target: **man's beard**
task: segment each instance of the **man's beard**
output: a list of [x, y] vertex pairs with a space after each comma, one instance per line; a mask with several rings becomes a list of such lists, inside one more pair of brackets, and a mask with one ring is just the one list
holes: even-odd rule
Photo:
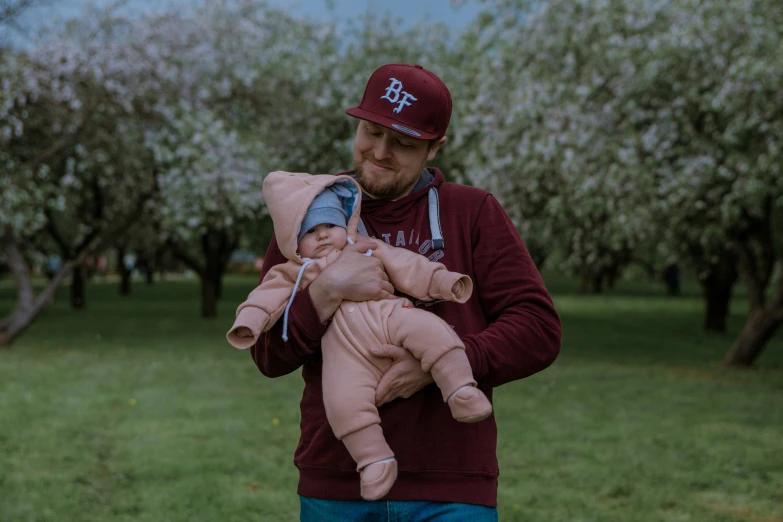
[[380, 180], [376, 177], [372, 178], [364, 175], [361, 165], [355, 165], [354, 171], [356, 180], [365, 192], [375, 199], [384, 200], [393, 200], [398, 199], [407, 194], [415, 185], [419, 178], [417, 177], [412, 180], [403, 180], [399, 179], [391, 180]]

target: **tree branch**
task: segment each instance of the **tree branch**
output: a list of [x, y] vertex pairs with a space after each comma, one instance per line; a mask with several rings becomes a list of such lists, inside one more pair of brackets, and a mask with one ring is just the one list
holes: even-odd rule
[[190, 268], [196, 272], [200, 277], [204, 277], [206, 271], [204, 267], [183, 248], [176, 242], [170, 238], [166, 241], [176, 256]]
[[46, 229], [49, 233], [50, 237], [53, 239], [60, 249], [62, 254], [66, 259], [70, 258], [71, 251], [70, 247], [60, 233], [55, 224], [55, 220], [50, 209], [45, 207], [44, 212], [47, 219]]
[[147, 202], [154, 193], [154, 186], [140, 194], [135, 206], [131, 209], [126, 218], [120, 225], [113, 228], [106, 228], [101, 231], [96, 230], [90, 241], [85, 240], [79, 245], [80, 259], [97, 252], [99, 252], [107, 248], [121, 236], [125, 235], [130, 228], [136, 223], [138, 216], [142, 213]]
[[57, 141], [51, 146], [39, 155], [25, 162], [20, 168], [24, 169], [28, 168], [34, 171], [39, 166], [49, 160], [53, 156], [64, 149], [75, 144], [78, 140], [86, 125], [81, 124], [74, 133], [66, 136]]
[[28, 308], [32, 306], [34, 301], [34, 292], [27, 270], [27, 264], [21, 252], [18, 248], [9, 231], [0, 239], [0, 248], [4, 253], [9, 267], [16, 283], [17, 293], [17, 306]]
[[18, 27], [15, 22], [20, 16], [25, 11], [32, 7], [37, 3], [36, 0], [17, 0], [16, 2], [8, 1], [3, 2], [0, 6], [0, 25], [6, 25]]
[[13, 310], [0, 321], [0, 340], [4, 344], [9, 342], [24, 329], [53, 301], [55, 293], [66, 274], [71, 270], [73, 266], [83, 261], [83, 255], [65, 263], [55, 275], [44, 290], [36, 297], [32, 285], [26, 262], [16, 242], [8, 232], [4, 237], [0, 237], [0, 245], [12, 270], [17, 288], [17, 302]]

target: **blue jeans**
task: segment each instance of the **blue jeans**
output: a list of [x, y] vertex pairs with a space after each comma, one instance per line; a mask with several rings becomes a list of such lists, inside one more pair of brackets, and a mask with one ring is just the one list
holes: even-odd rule
[[300, 522], [498, 522], [497, 508], [468, 504], [421, 501], [343, 501], [315, 499], [300, 496]]

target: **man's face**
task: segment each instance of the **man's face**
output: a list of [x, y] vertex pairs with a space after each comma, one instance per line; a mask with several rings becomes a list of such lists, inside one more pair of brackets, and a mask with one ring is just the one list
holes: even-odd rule
[[357, 180], [365, 192], [376, 199], [391, 200], [399, 199], [409, 194], [419, 178], [427, 162], [433, 159], [446, 138], [442, 138], [430, 148], [427, 140], [419, 140], [362, 119], [358, 125], [353, 150], [354, 168]]
[[345, 228], [328, 223], [326, 224], [320, 224], [307, 231], [303, 236], [298, 245], [298, 253], [303, 258], [317, 259], [325, 257], [334, 250], [342, 250], [347, 245], [347, 232]]

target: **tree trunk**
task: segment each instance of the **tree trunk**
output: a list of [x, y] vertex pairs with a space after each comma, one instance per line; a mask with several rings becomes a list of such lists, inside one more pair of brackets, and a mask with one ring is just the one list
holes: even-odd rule
[[206, 273], [201, 279], [201, 316], [204, 318], [213, 318], [217, 316], [218, 289], [220, 285], [220, 275], [215, 273]]
[[172, 239], [168, 243], [178, 258], [199, 275], [201, 286], [201, 315], [205, 318], [217, 317], [217, 304], [222, 292], [222, 278], [231, 255], [237, 244], [237, 239], [231, 240], [227, 231], [219, 229], [217, 230], [209, 230], [201, 236], [201, 252], [204, 262], [191, 256], [189, 252]]
[[591, 284], [592, 294], [603, 294], [603, 282], [604, 278], [603, 273], [599, 273], [599, 274], [592, 278]]
[[589, 293], [590, 283], [590, 278], [584, 275], [580, 275], [580, 282], [578, 294], [581, 296], [587, 295]]
[[143, 274], [147, 285], [152, 285], [154, 282], [154, 268], [150, 260], [154, 256], [150, 256], [147, 252], [143, 254], [138, 256], [135, 264], [135, 268], [139, 270]]
[[783, 310], [772, 310], [761, 308], [752, 311], [743, 330], [723, 360], [723, 365], [734, 367], [749, 367], [761, 353], [766, 345], [783, 321]]
[[[165, 265], [165, 258], [164, 256], [165, 252], [163, 248], [158, 248], [155, 253], [154, 260], [154, 264], [153, 269], [157, 269], [159, 273], [159, 280], [163, 281], [165, 277], [166, 266]], [[154, 270], [151, 270], [152, 273]]]
[[5, 256], [14, 278], [17, 291], [17, 295], [15, 307], [10, 314], [0, 320], [0, 347], [8, 347], [14, 339], [26, 329], [54, 300], [57, 289], [72, 266], [70, 262], [64, 264], [52, 277], [46, 288], [36, 296], [33, 289], [27, 265], [21, 253], [13, 239], [0, 237], [0, 250]]
[[202, 296], [202, 317], [207, 318], [217, 317], [217, 302], [221, 298], [222, 290], [223, 263], [221, 261], [224, 252], [214, 249], [205, 249], [206, 261], [206, 269], [201, 276]]
[[667, 289], [667, 296], [681, 296], [680, 275], [678, 264], [670, 264], [664, 269], [663, 276]]
[[614, 290], [616, 283], [617, 279], [619, 276], [619, 270], [616, 268], [611, 268], [607, 274], [606, 278], [607, 288], [610, 290]]
[[222, 279], [232, 252], [236, 247], [236, 239], [232, 242], [225, 230], [211, 230], [202, 236], [202, 252], [206, 261], [202, 279], [202, 317], [217, 317], [217, 302], [222, 296]]
[[727, 292], [722, 292], [717, 289], [706, 289], [706, 304], [707, 306], [704, 327], [707, 331], [721, 332], [725, 332], [726, 328], [726, 320], [729, 313], [731, 294], [730, 290]]
[[131, 293], [131, 272], [126, 269], [121, 274], [121, 278], [119, 291], [119, 295], [125, 296], [129, 296]]
[[583, 266], [578, 268], [577, 272], [580, 278], [579, 293], [580, 296], [586, 295], [590, 292], [593, 276], [590, 270], [587, 267]]
[[733, 287], [738, 278], [735, 260], [732, 256], [724, 256], [718, 263], [711, 265], [709, 274], [702, 282], [706, 304], [706, 313], [704, 327], [707, 331], [726, 332], [726, 321], [729, 314]]
[[86, 287], [85, 281], [84, 266], [81, 264], [73, 266], [70, 291], [71, 307], [77, 310], [84, 309], [86, 306], [85, 287]]
[[131, 293], [131, 273], [126, 266], [124, 261], [125, 255], [125, 247], [120, 245], [117, 249], [117, 271], [120, 276], [120, 285], [118, 293], [123, 296], [129, 296]]
[[550, 252], [546, 249], [542, 248], [532, 242], [526, 244], [529, 253], [536, 267], [540, 270], [542, 269]]

